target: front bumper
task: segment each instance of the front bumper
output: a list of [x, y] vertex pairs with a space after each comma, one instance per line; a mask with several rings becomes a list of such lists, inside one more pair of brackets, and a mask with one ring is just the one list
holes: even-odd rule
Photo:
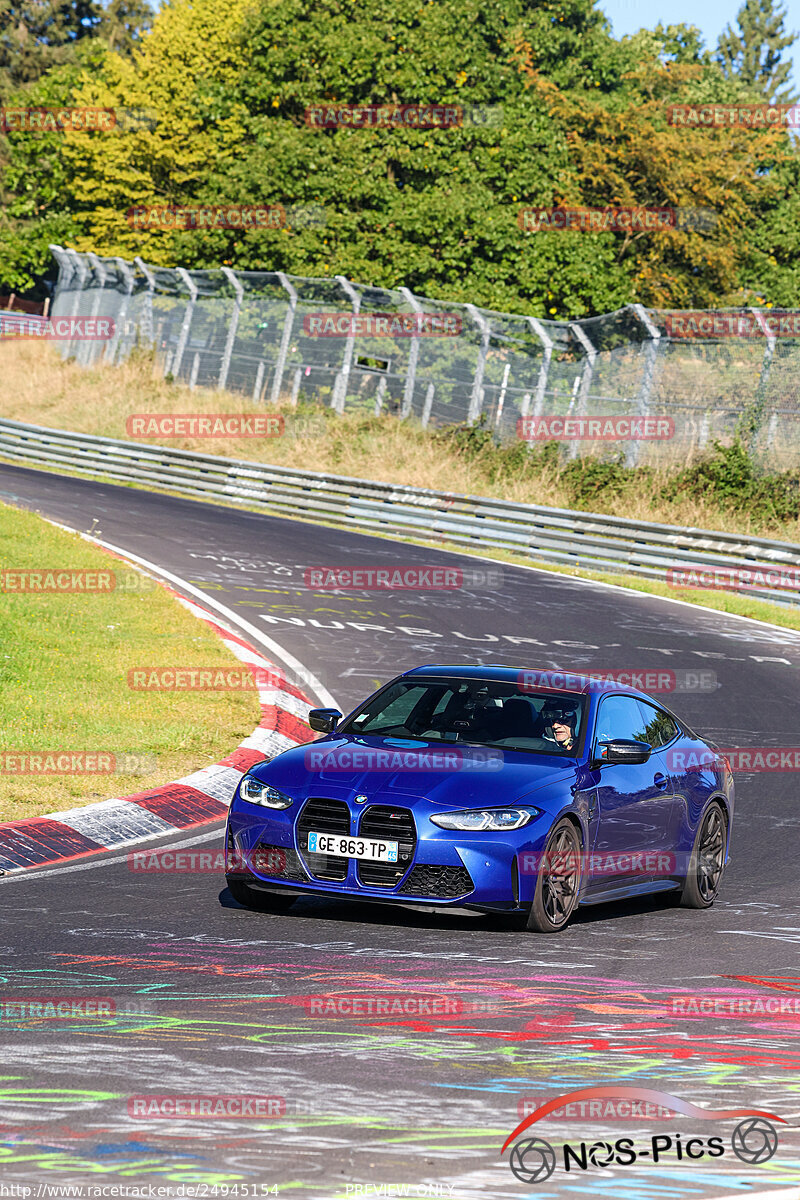
[[414, 849], [401, 877], [391, 886], [370, 884], [362, 880], [357, 860], [349, 859], [342, 880], [316, 878], [310, 856], [304, 853], [295, 829], [302, 807], [289, 818], [284, 811], [264, 810], [236, 801], [230, 812], [226, 834], [226, 873], [229, 878], [275, 890], [435, 906], [463, 906], [513, 910], [531, 901], [537, 877], [519, 870], [525, 853], [542, 849], [551, 820], [542, 816], [520, 830], [491, 834], [449, 832], [432, 825], [424, 815], [414, 813], [417, 837]]

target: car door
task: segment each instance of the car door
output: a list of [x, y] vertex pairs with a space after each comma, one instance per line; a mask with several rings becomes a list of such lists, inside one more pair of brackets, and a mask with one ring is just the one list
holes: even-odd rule
[[[665, 851], [670, 845], [670, 827], [674, 801], [670, 774], [660, 753], [655, 749], [646, 763], [637, 764], [603, 764], [594, 770], [595, 787], [596, 829], [589, 872], [591, 887], [612, 886], [616, 883], [643, 881], [651, 874], [641, 856], [646, 852]], [[592, 746], [592, 758], [598, 758], [596, 749], [599, 742], [620, 739], [647, 741], [648, 718], [635, 696], [609, 695], [601, 698], [598, 707]]]

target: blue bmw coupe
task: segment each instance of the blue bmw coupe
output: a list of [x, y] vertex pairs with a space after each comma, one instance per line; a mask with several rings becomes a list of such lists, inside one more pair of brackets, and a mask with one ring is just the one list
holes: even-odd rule
[[285, 910], [303, 893], [438, 907], [456, 905], [487, 911], [526, 912], [528, 929], [547, 934], [563, 929], [577, 907], [659, 891], [672, 892], [685, 907], [706, 908], [714, 902], [727, 861], [734, 805], [733, 780], [728, 761], [669, 710], [638, 690], [594, 677], [503, 667], [426, 666], [405, 672], [370, 697], [347, 717], [332, 709], [311, 710], [308, 724], [324, 736], [253, 767], [241, 781], [232, 802], [226, 832], [226, 873], [229, 892], [242, 905], [271, 912]]

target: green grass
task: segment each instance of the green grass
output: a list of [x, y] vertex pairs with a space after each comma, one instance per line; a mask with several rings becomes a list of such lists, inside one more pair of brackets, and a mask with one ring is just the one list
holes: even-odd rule
[[[55, 775], [9, 773], [7, 758], [0, 759], [0, 820], [12, 820], [148, 789], [215, 762], [229, 753], [258, 724], [259, 708], [256, 691], [137, 692], [128, 686], [128, 670], [145, 666], [220, 667], [241, 666], [213, 631], [183, 608], [165, 589], [77, 535], [57, 529], [36, 515], [0, 504], [0, 570], [54, 568], [118, 572], [118, 587], [111, 592], [42, 594], [0, 592], [0, 704], [3, 713], [0, 752], [89, 751], [114, 754], [115, 773]], [[127, 754], [134, 760], [117, 761]]]

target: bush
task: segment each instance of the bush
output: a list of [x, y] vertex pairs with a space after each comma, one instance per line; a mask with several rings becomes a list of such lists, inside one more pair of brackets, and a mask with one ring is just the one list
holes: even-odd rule
[[769, 474], [758, 474], [742, 442], [737, 439], [728, 447], [715, 442], [712, 451], [694, 464], [678, 472], [661, 488], [661, 497], [666, 500], [674, 500], [681, 494], [716, 503], [719, 507], [728, 511], [746, 513], [761, 521], [774, 521], [785, 522], [797, 520], [800, 515], [800, 479], [795, 473]]

